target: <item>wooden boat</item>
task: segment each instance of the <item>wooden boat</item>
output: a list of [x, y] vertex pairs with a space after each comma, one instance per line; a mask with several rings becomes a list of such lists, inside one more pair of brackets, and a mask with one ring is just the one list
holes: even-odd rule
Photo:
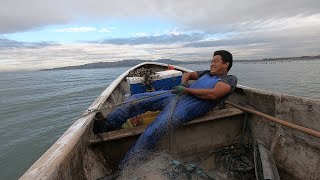
[[[262, 167], [265, 179], [278, 179], [277, 172], [281, 179], [318, 179], [320, 175], [320, 138], [289, 128], [256, 115], [246, 112], [225, 104], [225, 108], [211, 111], [205, 115], [192, 121], [175, 131], [175, 139], [176, 145], [173, 151], [181, 157], [196, 157], [219, 148], [228, 147], [239, 142], [241, 136], [245, 145], [250, 141], [248, 133], [244, 131], [244, 121], [251, 121], [252, 136], [258, 142], [268, 149], [266, 155], [260, 154], [263, 164], [267, 164], [268, 168]], [[110, 109], [105, 109], [101, 112], [87, 112], [72, 125], [26, 172], [20, 179], [96, 179], [110, 175], [128, 150], [147, 126], [141, 126], [98, 134], [93, 133], [94, 121], [101, 120], [109, 113]], [[318, 100], [268, 92], [250, 88], [239, 85], [234, 93], [229, 97], [228, 101], [269, 115], [313, 130], [320, 131], [320, 101]], [[130, 71], [142, 67], [147, 67], [157, 71], [163, 71], [167, 68], [167, 64], [153, 63], [147, 62], [133, 67], [118, 77], [93, 103], [88, 110], [99, 109], [106, 106], [123, 102], [130, 90], [126, 78]], [[164, 138], [157, 146], [157, 150], [168, 150], [168, 139]], [[176, 66], [175, 69], [184, 72], [190, 72], [190, 70]], [[273, 170], [276, 164], [277, 169]]]

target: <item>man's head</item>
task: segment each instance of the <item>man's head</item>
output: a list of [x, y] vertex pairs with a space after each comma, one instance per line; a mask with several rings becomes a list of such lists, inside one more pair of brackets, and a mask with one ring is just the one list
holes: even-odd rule
[[218, 50], [220, 51], [215, 51], [213, 57], [212, 62], [211, 60], [210, 73], [213, 75], [222, 75], [227, 74], [230, 69], [231, 69], [233, 61], [233, 58], [231, 53], [227, 51], [223, 50]]

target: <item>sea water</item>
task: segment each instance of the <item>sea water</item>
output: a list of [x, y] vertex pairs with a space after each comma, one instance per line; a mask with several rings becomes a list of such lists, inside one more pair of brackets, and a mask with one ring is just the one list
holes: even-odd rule
[[[70, 70], [0, 73], [0, 131], [1, 135], [0, 142], [0, 179], [17, 179], [42, 155], [91, 104], [107, 86], [121, 74], [130, 67], [122, 67], [120, 68]], [[320, 99], [320, 60], [314, 61], [304, 61], [261, 63], [234, 63], [233, 67], [229, 73], [238, 76], [238, 83], [247, 86], [270, 91], [311, 98]], [[210, 64], [208, 60], [208, 64], [185, 64], [180, 66], [194, 70], [202, 70], [209, 69]]]

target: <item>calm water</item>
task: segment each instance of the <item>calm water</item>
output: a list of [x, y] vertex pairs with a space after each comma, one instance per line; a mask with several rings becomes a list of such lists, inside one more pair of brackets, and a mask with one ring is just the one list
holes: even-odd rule
[[[111, 82], [129, 68], [115, 68], [109, 69], [71, 70], [9, 73], [0, 73], [0, 131], [1, 135], [0, 144], [0, 179], [17, 179], [61, 136], [64, 132], [88, 107]], [[311, 98], [320, 99], [320, 87], [319, 83], [320, 73], [320, 60], [316, 61], [289, 62], [270, 64], [247, 64], [235, 63], [230, 73], [237, 76], [239, 80], [239, 84], [266, 90]], [[200, 70], [207, 69], [209, 64], [202, 65], [181, 65], [184, 67], [195, 70]]]

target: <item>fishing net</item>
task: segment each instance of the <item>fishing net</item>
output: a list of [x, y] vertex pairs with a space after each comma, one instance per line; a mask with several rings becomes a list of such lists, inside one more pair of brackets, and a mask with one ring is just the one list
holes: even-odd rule
[[239, 180], [237, 179], [246, 180], [255, 179], [254, 164], [252, 154], [252, 146], [248, 145], [244, 147], [237, 145], [233, 146], [229, 146], [215, 151], [211, 154], [210, 153], [205, 156], [199, 157], [202, 155], [194, 155], [194, 157], [180, 158], [165, 151], [159, 152], [154, 152], [147, 151], [137, 155], [128, 162], [125, 165], [122, 170], [115, 179], [122, 180], [145, 180], [149, 179], [152, 180], [156, 179], [171, 180], [201, 180], [224, 179]]
[[172, 156], [176, 156], [175, 151], [177, 144], [175, 140], [174, 131], [175, 129], [172, 122], [172, 117], [179, 99], [179, 96], [176, 96], [173, 101], [166, 120], [166, 130], [167, 134], [166, 139], [169, 145], [168, 151], [170, 151], [171, 155], [166, 151], [159, 152], [151, 151], [144, 151], [137, 154], [127, 163], [121, 172], [121, 175], [118, 179], [124, 180], [129, 179], [136, 179], [134, 180], [143, 179], [166, 179], [170, 180], [201, 179], [210, 179], [208, 175], [202, 171], [202, 169], [195, 165], [190, 163], [185, 162], [181, 163], [179, 160], [175, 160]]
[[154, 91], [154, 88], [152, 86], [152, 82], [160, 76], [158, 75], [150, 68], [140, 67], [142, 68], [138, 68], [131, 71], [129, 73], [127, 76], [128, 77], [144, 77], [144, 79], [142, 83], [142, 85], [146, 87], [146, 90], [147, 92]]
[[[178, 145], [175, 138], [175, 130], [169, 118], [167, 126], [167, 135], [168, 151], [157, 152], [151, 151], [145, 151], [135, 155], [130, 161], [126, 163], [122, 170], [120, 175], [117, 179], [123, 180], [132, 179], [136, 180], [145, 179], [149, 179], [188, 180], [200, 180], [223, 179], [245, 180], [256, 179], [255, 172], [255, 167], [253, 154], [254, 147], [251, 143], [244, 145], [242, 140], [241, 143], [214, 150], [208, 153], [203, 153], [206, 155], [195, 154], [190, 157], [179, 157], [179, 155], [175, 154], [175, 149]], [[251, 129], [246, 116], [243, 128], [250, 132]], [[175, 102], [180, 98], [176, 98], [168, 117], [170, 118], [175, 109]]]
[[[247, 124], [245, 120], [243, 133], [240, 139], [240, 144], [230, 146], [214, 151], [208, 156], [196, 160], [192, 159], [187, 161], [180, 158], [175, 153], [175, 148], [178, 146], [175, 137], [175, 129], [172, 118], [174, 113], [179, 108], [175, 109], [177, 104], [181, 98], [181, 96], [177, 96], [171, 101], [170, 108], [165, 116], [166, 126], [166, 133], [169, 137], [168, 140], [170, 155], [166, 152], [156, 152], [146, 151], [140, 152], [131, 157], [129, 161], [125, 163], [117, 179], [125, 180], [130, 179], [138, 180], [143, 179], [168, 179], [170, 180], [189, 179], [255, 179], [255, 167], [253, 161], [253, 150], [252, 145], [243, 145], [244, 139], [243, 139], [245, 128]], [[131, 72], [130, 72], [128, 76], [132, 76], [145, 77], [144, 85], [151, 88], [150, 91], [152, 91], [151, 83], [155, 77], [155, 73], [150, 69], [144, 68], [143, 67]], [[138, 122], [135, 118], [133, 122]]]
[[[154, 87], [152, 86], [152, 82], [160, 76], [150, 68], [145, 67], [141, 67], [133, 70], [128, 73], [127, 77], [143, 77], [144, 79], [142, 83], [142, 85], [146, 87], [146, 91], [148, 92], [155, 91]], [[148, 125], [155, 119], [155, 115], [157, 115], [159, 114], [159, 110], [155, 113], [149, 112], [142, 114], [136, 116], [127, 120], [122, 126], [122, 128], [131, 128], [137, 126], [144, 125]]]
[[[186, 179], [190, 180], [197, 179], [249, 179], [256, 179], [254, 159], [254, 145], [251, 143], [245, 145], [243, 142], [245, 131], [251, 132], [250, 124], [245, 115], [243, 130], [240, 139], [240, 143], [214, 150], [203, 157], [197, 154], [190, 158], [181, 158], [176, 154], [175, 148], [178, 146], [175, 140], [175, 129], [173, 126], [171, 121], [172, 115], [175, 110], [175, 105], [179, 98], [177, 98], [173, 101], [173, 105], [170, 112], [168, 113], [167, 134], [168, 139], [167, 139], [170, 155], [166, 152], [152, 152], [148, 151], [139, 153], [129, 162], [125, 166], [118, 179], [166, 179], [173, 180]], [[248, 138], [252, 140], [252, 136]]]
[[[193, 180], [191, 179], [207, 180], [214, 179], [207, 174], [204, 170], [197, 165], [192, 163], [186, 162], [182, 162], [173, 158], [173, 157], [166, 152], [147, 152], [142, 156], [137, 156], [128, 163], [121, 172], [121, 175], [116, 179], [125, 180], [132, 179], [136, 180], [145, 179], [155, 180], [153, 179], [182, 180]], [[147, 154], [149, 156], [144, 156]]]
[[222, 167], [229, 177], [233, 177], [237, 179], [255, 179], [255, 175], [254, 168], [255, 168], [253, 160], [253, 146], [250, 144], [244, 146], [240, 144], [236, 144], [231, 146], [230, 146], [217, 150], [213, 152], [215, 166], [217, 166], [214, 168], [218, 169]]

